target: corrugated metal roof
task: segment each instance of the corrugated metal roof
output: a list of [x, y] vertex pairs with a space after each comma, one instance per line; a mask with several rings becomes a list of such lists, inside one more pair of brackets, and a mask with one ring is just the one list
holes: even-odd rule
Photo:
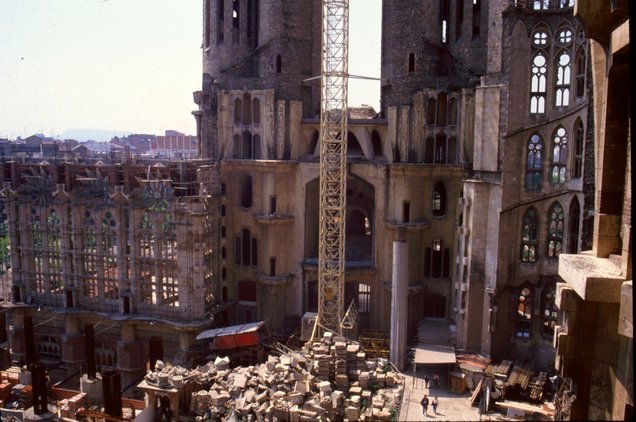
[[201, 340], [213, 338], [233, 335], [247, 333], [256, 331], [264, 325], [264, 321], [258, 321], [258, 322], [218, 328], [202, 331], [196, 338], [197, 340]]

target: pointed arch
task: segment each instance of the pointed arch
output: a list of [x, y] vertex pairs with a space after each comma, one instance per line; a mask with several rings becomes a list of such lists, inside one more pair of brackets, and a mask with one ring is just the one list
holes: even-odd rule
[[583, 157], [584, 153], [585, 133], [583, 123], [581, 119], [578, 117], [574, 125], [575, 138], [574, 143], [574, 161], [573, 178], [582, 178], [583, 172]]
[[234, 123], [240, 124], [242, 120], [242, 102], [240, 98], [236, 98], [234, 101]]
[[457, 122], [457, 102], [458, 102], [456, 98], [450, 98], [448, 102], [448, 124], [451, 126], [456, 126]]
[[252, 122], [252, 106], [251, 97], [249, 93], [245, 93], [243, 96], [242, 107], [242, 123], [245, 124], [251, 124]]
[[575, 59], [575, 94], [577, 98], [581, 98], [585, 96], [585, 88], [586, 64], [586, 55], [584, 47], [579, 47], [576, 52]]
[[437, 126], [443, 127], [447, 125], [447, 95], [445, 92], [441, 92], [438, 94], [437, 105]]
[[436, 111], [436, 99], [433, 97], [429, 97], [428, 101], [427, 102], [427, 122], [426, 120], [427, 125], [435, 125]]
[[245, 159], [249, 159], [253, 158], [253, 153], [252, 136], [250, 131], [244, 130], [242, 134], [241, 158]]
[[579, 253], [579, 231], [581, 212], [580, 204], [578, 198], [575, 196], [572, 200], [569, 211], [568, 216], [568, 245], [567, 252], [571, 254], [575, 254]]
[[252, 122], [255, 124], [260, 124], [260, 102], [259, 98], [254, 97], [252, 100]]

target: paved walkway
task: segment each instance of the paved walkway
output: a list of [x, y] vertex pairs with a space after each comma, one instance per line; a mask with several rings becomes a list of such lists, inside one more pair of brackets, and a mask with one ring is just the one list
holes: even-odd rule
[[[465, 395], [454, 394], [450, 392], [446, 384], [441, 384], [437, 387], [433, 387], [431, 381], [428, 388], [425, 387], [423, 378], [426, 372], [433, 373], [425, 368], [418, 368], [417, 372], [414, 380], [412, 372], [405, 373], [405, 391], [399, 417], [400, 421], [469, 421], [490, 420], [490, 417], [485, 415], [480, 418], [477, 407], [472, 407], [469, 402], [470, 393], [467, 388]], [[424, 416], [420, 402], [424, 394], [428, 394], [430, 400], [437, 395], [439, 403], [437, 410], [437, 414], [434, 414], [431, 406], [428, 407], [428, 415]]]

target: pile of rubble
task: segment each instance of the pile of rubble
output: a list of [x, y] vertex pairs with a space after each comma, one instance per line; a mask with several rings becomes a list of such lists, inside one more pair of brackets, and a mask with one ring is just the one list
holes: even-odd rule
[[283, 353], [280, 357], [269, 356], [266, 363], [253, 366], [230, 368], [228, 358], [220, 358], [192, 370], [157, 362], [154, 372], [149, 372], [145, 379], [147, 383], [166, 389], [178, 389], [183, 397], [190, 400], [189, 411], [198, 420], [224, 420], [245, 417], [249, 420], [309, 421], [356, 420], [391, 420], [396, 418], [404, 388], [404, 377], [391, 369], [387, 359], [367, 360], [359, 345], [327, 333], [319, 342], [309, 342], [298, 352]]

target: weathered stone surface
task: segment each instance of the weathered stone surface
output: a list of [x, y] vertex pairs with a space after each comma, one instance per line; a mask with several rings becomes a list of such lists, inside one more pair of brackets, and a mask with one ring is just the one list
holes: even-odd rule
[[621, 275], [621, 269], [610, 259], [599, 258], [590, 254], [581, 254], [577, 255], [561, 254], [559, 257], [559, 266], [558, 270], [559, 274], [566, 282], [568, 286], [575, 290], [579, 297], [584, 300], [589, 301], [609, 303], [619, 303], [622, 284], [625, 280], [625, 277]]

